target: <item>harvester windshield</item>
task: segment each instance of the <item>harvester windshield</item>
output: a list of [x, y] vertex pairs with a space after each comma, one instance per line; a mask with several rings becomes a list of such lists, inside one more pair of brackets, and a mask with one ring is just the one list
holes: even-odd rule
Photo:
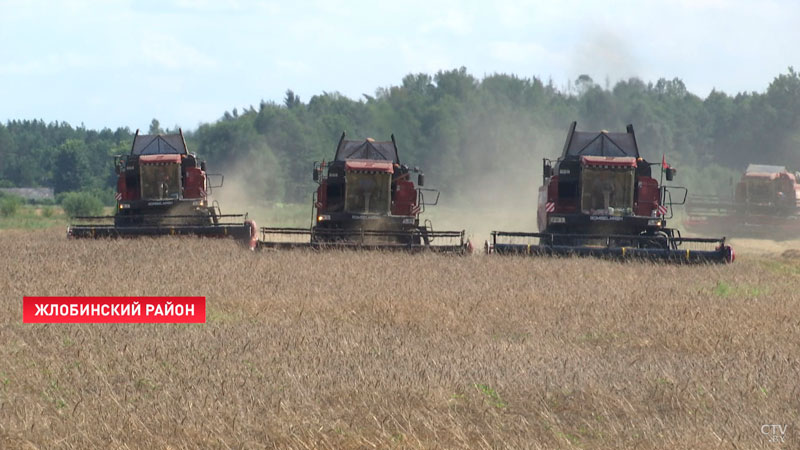
[[746, 189], [747, 202], [755, 204], [768, 204], [775, 200], [775, 181], [765, 178], [748, 178], [745, 183]]
[[386, 172], [371, 172], [349, 171], [346, 174], [346, 186], [345, 211], [352, 213], [371, 213], [388, 214], [390, 207], [390, 194], [391, 174]]
[[633, 167], [603, 168], [589, 166], [584, 168], [582, 172], [581, 193], [581, 200], [582, 210], [584, 214], [621, 216], [633, 214], [633, 204], [634, 182], [635, 175]]
[[161, 163], [157, 164], [142, 164], [140, 172], [141, 174], [142, 199], [155, 199], [180, 198], [180, 180], [181, 174], [180, 169], [180, 165], [176, 163]]

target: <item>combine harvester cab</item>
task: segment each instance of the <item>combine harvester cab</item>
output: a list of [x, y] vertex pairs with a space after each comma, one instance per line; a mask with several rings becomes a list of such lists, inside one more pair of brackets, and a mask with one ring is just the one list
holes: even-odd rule
[[777, 239], [796, 239], [800, 237], [800, 172], [790, 173], [785, 166], [777, 166], [750, 164], [735, 187], [734, 196], [724, 197], [709, 195], [690, 196], [687, 205], [688, 218], [683, 222], [687, 229], [702, 235], [723, 232], [732, 236]]
[[[206, 173], [205, 162], [198, 162], [196, 155], [188, 152], [182, 132], [178, 134], [140, 135], [137, 129], [130, 154], [115, 156], [115, 166], [117, 174], [117, 202], [115, 216], [77, 217], [67, 230], [68, 237], [83, 238], [155, 236], [174, 235], [191, 235], [207, 237], [230, 237], [245, 242], [252, 250], [257, 242], [257, 228], [255, 222], [248, 219], [246, 214], [221, 214], [218, 205], [210, 196], [212, 188], [221, 187], [224, 180], [222, 175]], [[215, 185], [209, 182], [209, 177], [218, 177], [219, 182]]]
[[[627, 126], [627, 132], [578, 132], [574, 121], [570, 127], [561, 157], [555, 161], [545, 159], [543, 166], [543, 186], [539, 188], [538, 209], [539, 233], [493, 231], [485, 246], [487, 253], [506, 254], [599, 256], [617, 258], [637, 258], [683, 262], [733, 262], [734, 256], [733, 249], [723, 239], [691, 238], [682, 237], [679, 231], [667, 227], [667, 219], [672, 218], [672, 205], [685, 203], [687, 189], [677, 186], [663, 186], [663, 180], [672, 181], [676, 170], [667, 165], [663, 157], [661, 163], [650, 164], [640, 156], [632, 124]], [[652, 177], [652, 166], [658, 167], [661, 172], [662, 184]], [[673, 193], [681, 197], [673, 200]]]
[[[308, 228], [263, 228], [259, 248], [345, 248], [464, 253], [470, 252], [472, 248], [463, 231], [434, 231], [429, 221], [421, 223], [419, 217], [426, 207], [436, 205], [439, 198], [439, 191], [423, 188], [424, 176], [417, 168], [411, 169], [400, 162], [395, 137], [391, 135], [391, 141], [359, 140], [345, 140], [344, 132], [339, 141], [334, 158], [331, 162], [314, 163], [312, 177], [319, 184], [312, 198], [312, 226]], [[418, 173], [417, 186], [411, 179], [411, 172]], [[425, 193], [436, 198], [426, 203]]]

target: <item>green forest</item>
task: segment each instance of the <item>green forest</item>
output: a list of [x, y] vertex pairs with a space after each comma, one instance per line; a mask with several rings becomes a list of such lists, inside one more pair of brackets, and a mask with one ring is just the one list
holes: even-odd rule
[[[763, 92], [730, 94], [713, 91], [704, 99], [688, 91], [682, 79], [660, 79], [654, 82], [632, 78], [612, 85], [598, 83], [583, 74], [563, 89], [540, 79], [498, 74], [478, 78], [463, 68], [435, 73], [406, 75], [399, 84], [353, 100], [335, 92], [302, 99], [288, 89], [283, 103], [265, 102], [225, 112], [218, 120], [184, 132], [190, 150], [208, 162], [209, 171], [225, 173], [227, 183], [233, 179], [245, 185], [249, 197], [265, 204], [306, 202], [312, 193], [311, 162], [331, 158], [342, 130], [351, 138], [371, 137], [385, 141], [394, 132], [403, 163], [424, 169], [428, 186], [436, 187], [451, 201], [508, 197], [518, 201], [521, 195], [533, 195], [541, 182], [541, 158], [559, 156], [569, 123], [576, 119], [580, 130], [624, 130], [625, 124], [633, 123], [643, 157], [655, 163], [665, 154], [668, 162], [678, 169], [676, 181], [697, 193], [722, 194], [748, 163], [778, 164], [800, 169], [800, 75], [791, 68], [775, 77]], [[52, 187], [57, 194], [72, 191], [92, 191], [107, 204], [113, 204], [115, 180], [112, 155], [128, 153], [135, 130], [128, 128], [93, 130], [64, 123], [22, 119], [0, 124], [0, 187]], [[147, 133], [166, 132], [154, 118]]]

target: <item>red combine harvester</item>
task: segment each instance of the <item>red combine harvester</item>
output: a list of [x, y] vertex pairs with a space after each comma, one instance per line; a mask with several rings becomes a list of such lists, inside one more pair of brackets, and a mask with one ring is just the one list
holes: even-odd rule
[[[334, 158], [331, 162], [314, 163], [313, 178], [319, 185], [312, 199], [312, 226], [308, 228], [263, 228], [259, 246], [266, 248], [346, 248], [449, 252], [461, 253], [471, 251], [471, 244], [465, 238], [465, 231], [434, 231], [427, 220], [421, 224], [419, 217], [426, 207], [438, 204], [439, 191], [423, 189], [424, 175], [416, 168], [412, 169], [401, 163], [393, 134], [390, 141], [360, 140], [346, 140], [343, 132], [338, 144]], [[426, 203], [424, 193], [436, 194], [433, 202]], [[411, 172], [418, 173], [417, 187], [411, 179]]]
[[[491, 241], [486, 243], [486, 252], [499, 254], [574, 255], [656, 259], [687, 262], [717, 261], [731, 263], [735, 257], [732, 248], [724, 243], [726, 239], [684, 238], [677, 229], [667, 228], [667, 219], [672, 218], [672, 204], [684, 204], [687, 190], [683, 187], [663, 185], [663, 178], [670, 182], [676, 172], [662, 159], [661, 163], [649, 163], [641, 157], [632, 125], [627, 125], [627, 132], [578, 132], [574, 121], [570, 127], [561, 157], [554, 161], [543, 159], [543, 185], [539, 190], [538, 221], [540, 233], [492, 231]], [[662, 184], [652, 177], [652, 165], [661, 169]], [[683, 193], [683, 199], [672, 201], [672, 191]]]
[[[67, 236], [79, 238], [158, 236], [165, 235], [193, 235], [211, 237], [231, 237], [245, 242], [253, 249], [257, 240], [257, 228], [255, 222], [247, 219], [247, 215], [221, 215], [217, 202], [210, 199], [211, 188], [222, 186], [223, 179], [221, 175], [207, 174], [205, 161], [199, 162], [195, 154], [188, 152], [182, 131], [178, 134], [140, 135], [137, 129], [130, 154], [115, 156], [115, 165], [118, 176], [117, 183], [117, 208], [114, 216], [76, 217], [76, 223], [68, 228]], [[219, 184], [212, 187], [207, 177], [219, 177]], [[235, 217], [242, 221], [232, 221]]]
[[702, 234], [713, 232], [723, 232], [732, 236], [747, 237], [762, 237], [774, 239], [800, 239], [800, 172], [792, 173], [782, 166], [762, 165], [750, 164], [736, 186], [733, 197], [724, 198], [716, 196], [691, 196], [687, 204], [688, 218], [683, 222], [688, 230]]

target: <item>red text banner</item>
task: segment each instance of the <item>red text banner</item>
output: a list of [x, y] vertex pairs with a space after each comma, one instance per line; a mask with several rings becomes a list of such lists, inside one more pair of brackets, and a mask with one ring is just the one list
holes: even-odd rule
[[23, 323], [204, 323], [206, 318], [205, 297], [31, 297], [25, 296], [23, 300]]

